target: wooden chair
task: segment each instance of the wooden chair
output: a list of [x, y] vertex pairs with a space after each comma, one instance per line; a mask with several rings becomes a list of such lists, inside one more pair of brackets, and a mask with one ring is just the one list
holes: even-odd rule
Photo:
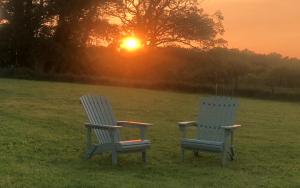
[[[115, 117], [112, 111], [111, 105], [106, 97], [100, 96], [82, 96], [80, 100], [83, 106], [89, 121], [88, 123], [84, 123], [87, 129], [87, 134], [86, 159], [91, 158], [95, 154], [100, 154], [104, 152], [112, 152], [112, 162], [114, 165], [117, 164], [117, 157], [118, 153], [133, 152], [142, 152], [142, 160], [146, 163], [147, 160], [146, 155], [146, 151], [150, 146], [150, 141], [145, 139], [146, 131], [147, 127], [152, 124], [147, 123], [143, 123], [127, 121], [116, 121]], [[120, 129], [125, 128], [123, 127], [136, 128], [140, 129], [140, 140], [134, 140], [120, 141]], [[91, 134], [92, 130], [95, 134], [98, 142], [97, 144], [92, 144]]]
[[[217, 152], [222, 154], [222, 165], [225, 165], [228, 159], [233, 160], [235, 156], [235, 150], [234, 152], [233, 142], [234, 130], [241, 125], [234, 125], [234, 121], [236, 109], [238, 107], [238, 103], [235, 99], [227, 97], [207, 97], [201, 102], [200, 107], [200, 112], [198, 116], [197, 121], [183, 122], [178, 123], [180, 130], [182, 134], [181, 145], [181, 156], [182, 162], [184, 159], [184, 150], [190, 150], [194, 151], [195, 156], [198, 155], [198, 151], [202, 151]], [[195, 126], [197, 130], [195, 139], [186, 138], [186, 128]]]

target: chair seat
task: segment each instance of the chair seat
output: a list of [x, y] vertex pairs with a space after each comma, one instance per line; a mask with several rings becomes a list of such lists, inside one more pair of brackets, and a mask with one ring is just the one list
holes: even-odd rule
[[224, 143], [222, 142], [214, 141], [204, 140], [192, 139], [188, 139], [184, 138], [183, 140], [182, 138], [181, 145], [182, 147], [188, 149], [196, 149], [211, 151], [219, 152], [223, 151], [223, 147]]
[[118, 144], [118, 149], [119, 151], [126, 150], [141, 150], [146, 149], [150, 147], [151, 143], [149, 140], [129, 140], [127, 141], [120, 141]]

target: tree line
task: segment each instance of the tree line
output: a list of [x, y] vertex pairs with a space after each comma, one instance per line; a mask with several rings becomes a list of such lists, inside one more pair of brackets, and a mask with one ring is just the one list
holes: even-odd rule
[[258, 54], [249, 50], [245, 50], [221, 48], [214, 48], [207, 50], [190, 49], [173, 47], [166, 47], [164, 48], [151, 48], [145, 49], [135, 54], [121, 53], [115, 50], [107, 48], [94, 48], [87, 50], [83, 59], [87, 60], [86, 67], [90, 76], [104, 78], [108, 80], [123, 80], [125, 85], [131, 84], [139, 86], [157, 87], [196, 92], [207, 92], [228, 95], [259, 96], [267, 97], [271, 96], [278, 97], [291, 97], [299, 98], [300, 94], [300, 59], [284, 57], [277, 53], [265, 54]]
[[0, 0], [0, 20], [5, 20], [7, 24], [0, 24], [0, 30], [1, 66], [9, 65], [16, 67], [28, 67], [34, 69], [40, 69], [44, 71], [62, 72], [71, 71], [82, 68], [75, 62], [82, 50], [88, 47], [101, 45], [113, 47], [118, 47], [119, 40], [124, 36], [133, 35], [142, 39], [144, 46], [151, 47], [155, 47], [181, 44], [203, 48], [207, 48], [225, 43], [226, 42], [219, 37], [224, 31], [222, 23], [223, 16], [218, 12], [212, 15], [206, 14], [203, 9], [199, 8], [199, 3], [194, 0], [78, 0]]
[[[224, 32], [222, 13], [207, 14], [201, 7], [198, 1], [192, 0], [70, 0], [0, 0], [0, 68], [2, 76], [23, 75], [29, 77], [50, 79], [62, 74], [61, 79], [67, 79], [95, 81], [128, 85], [167, 88], [194, 91], [217, 92], [229, 95], [237, 94], [254, 96], [259, 95], [271, 96], [275, 95], [300, 96], [300, 59], [284, 57], [276, 53], [268, 54], [257, 54], [248, 50], [226, 49], [226, 41], [221, 37]], [[118, 51], [119, 42], [123, 37], [133, 35], [142, 39], [144, 48], [136, 53], [129, 53]]]

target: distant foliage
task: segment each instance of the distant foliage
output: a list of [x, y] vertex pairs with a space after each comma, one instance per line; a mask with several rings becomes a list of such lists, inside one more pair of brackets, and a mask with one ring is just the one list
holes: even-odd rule
[[[283, 57], [277, 54], [260, 55], [247, 50], [228, 49], [214, 46], [223, 40], [217, 38], [224, 32], [222, 22], [223, 18], [221, 14], [207, 15], [197, 5], [197, 1], [191, 0], [178, 1], [174, 0], [167, 1], [159, 0], [155, 1], [109, 0], [98, 1], [90, 0], [0, 0], [0, 63], [0, 74], [4, 76], [61, 80], [94, 82], [156, 88], [167, 88], [188, 91], [216, 92], [231, 95], [235, 94], [257, 96], [300, 96], [300, 59]], [[119, 52], [114, 44], [121, 34], [128, 34], [132, 32], [137, 34], [143, 33], [147, 43], [144, 49], [135, 53]], [[111, 16], [121, 18], [121, 24], [112, 23], [108, 20]], [[112, 45], [108, 47], [96, 47], [93, 43], [98, 44], [102, 41]], [[177, 42], [191, 46], [197, 44], [198, 48], [183, 48]], [[128, 12], [132, 12], [132, 17], [128, 16]], [[166, 34], [156, 34], [161, 32]]]
[[255, 96], [258, 95], [266, 95], [293, 94], [300, 93], [300, 59], [283, 57], [276, 53], [265, 55], [257, 54], [248, 50], [241, 51], [237, 49], [215, 48], [208, 51], [203, 51], [190, 49], [176, 48], [166, 48], [146, 49], [141, 52], [135, 54], [121, 53], [108, 48], [101, 49], [97, 48], [86, 50], [86, 67], [92, 75], [97, 76], [126, 80], [142, 81], [159, 85], [163, 83], [167, 86], [172, 85], [172, 88], [176, 89], [196, 91], [207, 91], [215, 92], [217, 86], [219, 94], [229, 94], [227, 95], [239, 94]]

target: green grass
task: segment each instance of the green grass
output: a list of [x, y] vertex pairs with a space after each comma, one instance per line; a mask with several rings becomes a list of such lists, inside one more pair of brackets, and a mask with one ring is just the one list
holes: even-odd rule
[[[238, 154], [238, 160], [231, 163], [225, 168], [220, 167], [220, 156], [208, 153], [201, 153], [200, 157], [194, 158], [191, 152], [187, 152], [185, 163], [179, 161], [179, 132], [176, 122], [186, 120], [193, 120], [197, 114], [197, 105], [202, 96], [194, 94], [187, 94], [115, 87], [61, 83], [0, 79], [0, 187], [129, 187], [300, 187], [300, 103], [295, 103], [245, 99], [240, 99], [237, 123], [243, 125], [235, 135], [236, 147]], [[85, 121], [85, 116], [79, 102], [79, 97], [85, 94], [105, 95], [110, 98], [115, 112], [119, 120], [135, 120], [154, 123], [154, 127], [150, 127], [148, 137], [154, 142], [149, 153], [149, 162], [147, 166], [143, 165], [140, 158], [136, 153], [120, 155], [118, 166], [112, 166], [109, 154], [99, 155], [88, 161], [83, 160], [85, 144], [85, 129], [83, 125]], [[135, 135], [131, 132], [124, 132], [125, 138]]]

